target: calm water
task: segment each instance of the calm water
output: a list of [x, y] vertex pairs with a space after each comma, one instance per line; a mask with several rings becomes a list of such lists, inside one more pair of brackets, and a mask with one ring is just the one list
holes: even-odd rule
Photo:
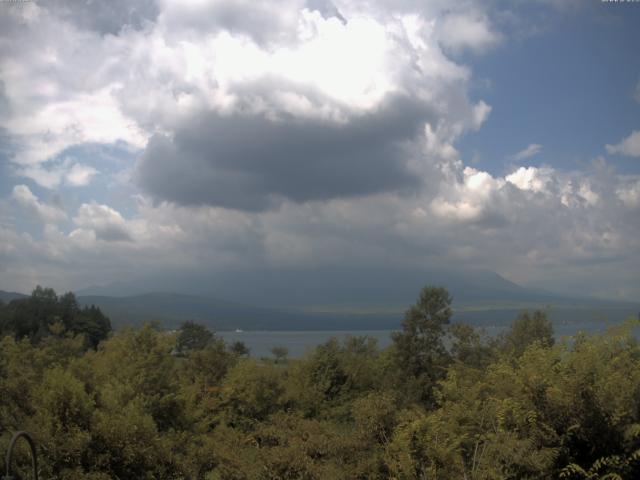
[[[360, 330], [356, 331], [273, 331], [217, 332], [227, 343], [242, 341], [250, 350], [251, 356], [255, 358], [272, 356], [271, 349], [276, 346], [287, 347], [290, 357], [301, 357], [311, 349], [325, 342], [334, 336], [341, 341], [350, 336], [365, 336], [376, 339], [380, 348], [387, 347], [391, 342], [390, 334], [393, 330]], [[602, 321], [554, 324], [554, 330], [558, 338], [574, 335], [579, 331], [584, 331], [590, 333], [604, 331], [608, 325]], [[489, 336], [496, 335], [507, 327], [501, 326], [487, 326], [483, 328]]]
[[301, 357], [309, 350], [325, 342], [334, 336], [341, 341], [350, 336], [366, 336], [376, 339], [379, 347], [384, 348], [391, 343], [390, 330], [364, 330], [362, 331], [256, 331], [234, 332], [217, 332], [227, 343], [242, 341], [250, 350], [251, 356], [255, 358], [272, 356], [271, 349], [276, 346], [287, 347], [290, 357]]

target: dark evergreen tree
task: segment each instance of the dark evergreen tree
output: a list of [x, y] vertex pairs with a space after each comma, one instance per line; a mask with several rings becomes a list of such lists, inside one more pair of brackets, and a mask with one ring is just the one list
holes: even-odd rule
[[70, 292], [58, 297], [53, 289], [38, 286], [28, 298], [12, 300], [6, 307], [2, 308], [2, 323], [1, 327], [3, 334], [11, 334], [18, 339], [27, 338], [35, 343], [52, 334], [62, 335], [66, 334], [77, 335], [85, 335], [88, 345], [95, 348], [100, 342], [106, 339], [111, 331], [111, 324], [109, 318], [104, 315], [98, 307], [92, 306], [81, 309], [74, 294]]

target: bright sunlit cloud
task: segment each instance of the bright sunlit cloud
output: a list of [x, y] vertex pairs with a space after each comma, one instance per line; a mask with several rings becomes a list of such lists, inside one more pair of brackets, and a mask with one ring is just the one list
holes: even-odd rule
[[[602, 296], [624, 290], [627, 299], [640, 291], [627, 288], [640, 266], [640, 165], [640, 134], [637, 119], [638, 72], [610, 68], [611, 56], [597, 57], [598, 49], [575, 52], [559, 25], [565, 21], [583, 27], [608, 6], [566, 9], [556, 2], [517, 3], [497, 11], [490, 2], [364, 2], [359, 0], [258, 2], [217, 0], [177, 1], [170, 0], [71, 4], [51, 0], [0, 9], [0, 219], [0, 266], [0, 288], [30, 290], [34, 270], [70, 289], [85, 283], [108, 283], [124, 276], [149, 277], [179, 272], [184, 276], [217, 269], [286, 268], [312, 269], [320, 265], [453, 266], [489, 269], [522, 283]], [[620, 48], [610, 26], [598, 23], [601, 49], [613, 48], [633, 66], [636, 52]], [[585, 75], [593, 62], [626, 87], [602, 89], [597, 75]], [[620, 17], [620, 28], [632, 32], [633, 15]], [[607, 128], [591, 128], [591, 118], [608, 119]], [[633, 108], [613, 119], [606, 109]], [[568, 87], [560, 82], [564, 78], [584, 78]], [[599, 90], [607, 98], [585, 104]], [[588, 273], [597, 270], [607, 278], [600, 282]]]

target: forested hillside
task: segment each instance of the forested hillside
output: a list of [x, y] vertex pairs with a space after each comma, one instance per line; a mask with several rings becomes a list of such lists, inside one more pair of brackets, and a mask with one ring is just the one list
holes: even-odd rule
[[[366, 479], [553, 479], [640, 478], [640, 347], [632, 332], [639, 324], [632, 319], [601, 336], [580, 335], [566, 342], [554, 342], [552, 325], [542, 312], [523, 313], [502, 336], [490, 339], [466, 325], [450, 324], [451, 298], [443, 288], [426, 287], [407, 314], [390, 347], [381, 351], [370, 338], [350, 338], [342, 344], [333, 339], [300, 359], [287, 359], [286, 351], [274, 349], [274, 359], [252, 359], [241, 344], [227, 345], [203, 326], [188, 322], [177, 332], [165, 332], [156, 325], [124, 329], [96, 341], [93, 324], [107, 326], [95, 311], [73, 307], [72, 299], [43, 289], [34, 293], [30, 301], [16, 300], [1, 308], [3, 338], [0, 344], [0, 448], [3, 452], [13, 431], [25, 429], [33, 434], [40, 452], [41, 478], [50, 479]], [[21, 322], [33, 318], [28, 328], [21, 328]]]
[[58, 296], [53, 289], [38, 286], [32, 293], [30, 297], [22, 296], [15, 297], [6, 304], [0, 298], [0, 334], [8, 334], [18, 339], [27, 338], [36, 343], [46, 337], [57, 336], [80, 335], [88, 345], [95, 347], [111, 333], [111, 322], [102, 312], [99, 308], [93, 305], [81, 307], [74, 294], [70, 292]]

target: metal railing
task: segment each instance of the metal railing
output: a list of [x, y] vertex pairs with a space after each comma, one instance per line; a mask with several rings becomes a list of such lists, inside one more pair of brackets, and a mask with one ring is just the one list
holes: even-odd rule
[[34, 480], [38, 480], [37, 456], [35, 444], [31, 436], [27, 432], [19, 431], [12, 438], [8, 447], [5, 460], [6, 464], [6, 473], [2, 480], [17, 480], [17, 477], [14, 475], [12, 467], [13, 461], [13, 455], [16, 443], [21, 438], [25, 439], [29, 446], [31, 451], [32, 477]]

